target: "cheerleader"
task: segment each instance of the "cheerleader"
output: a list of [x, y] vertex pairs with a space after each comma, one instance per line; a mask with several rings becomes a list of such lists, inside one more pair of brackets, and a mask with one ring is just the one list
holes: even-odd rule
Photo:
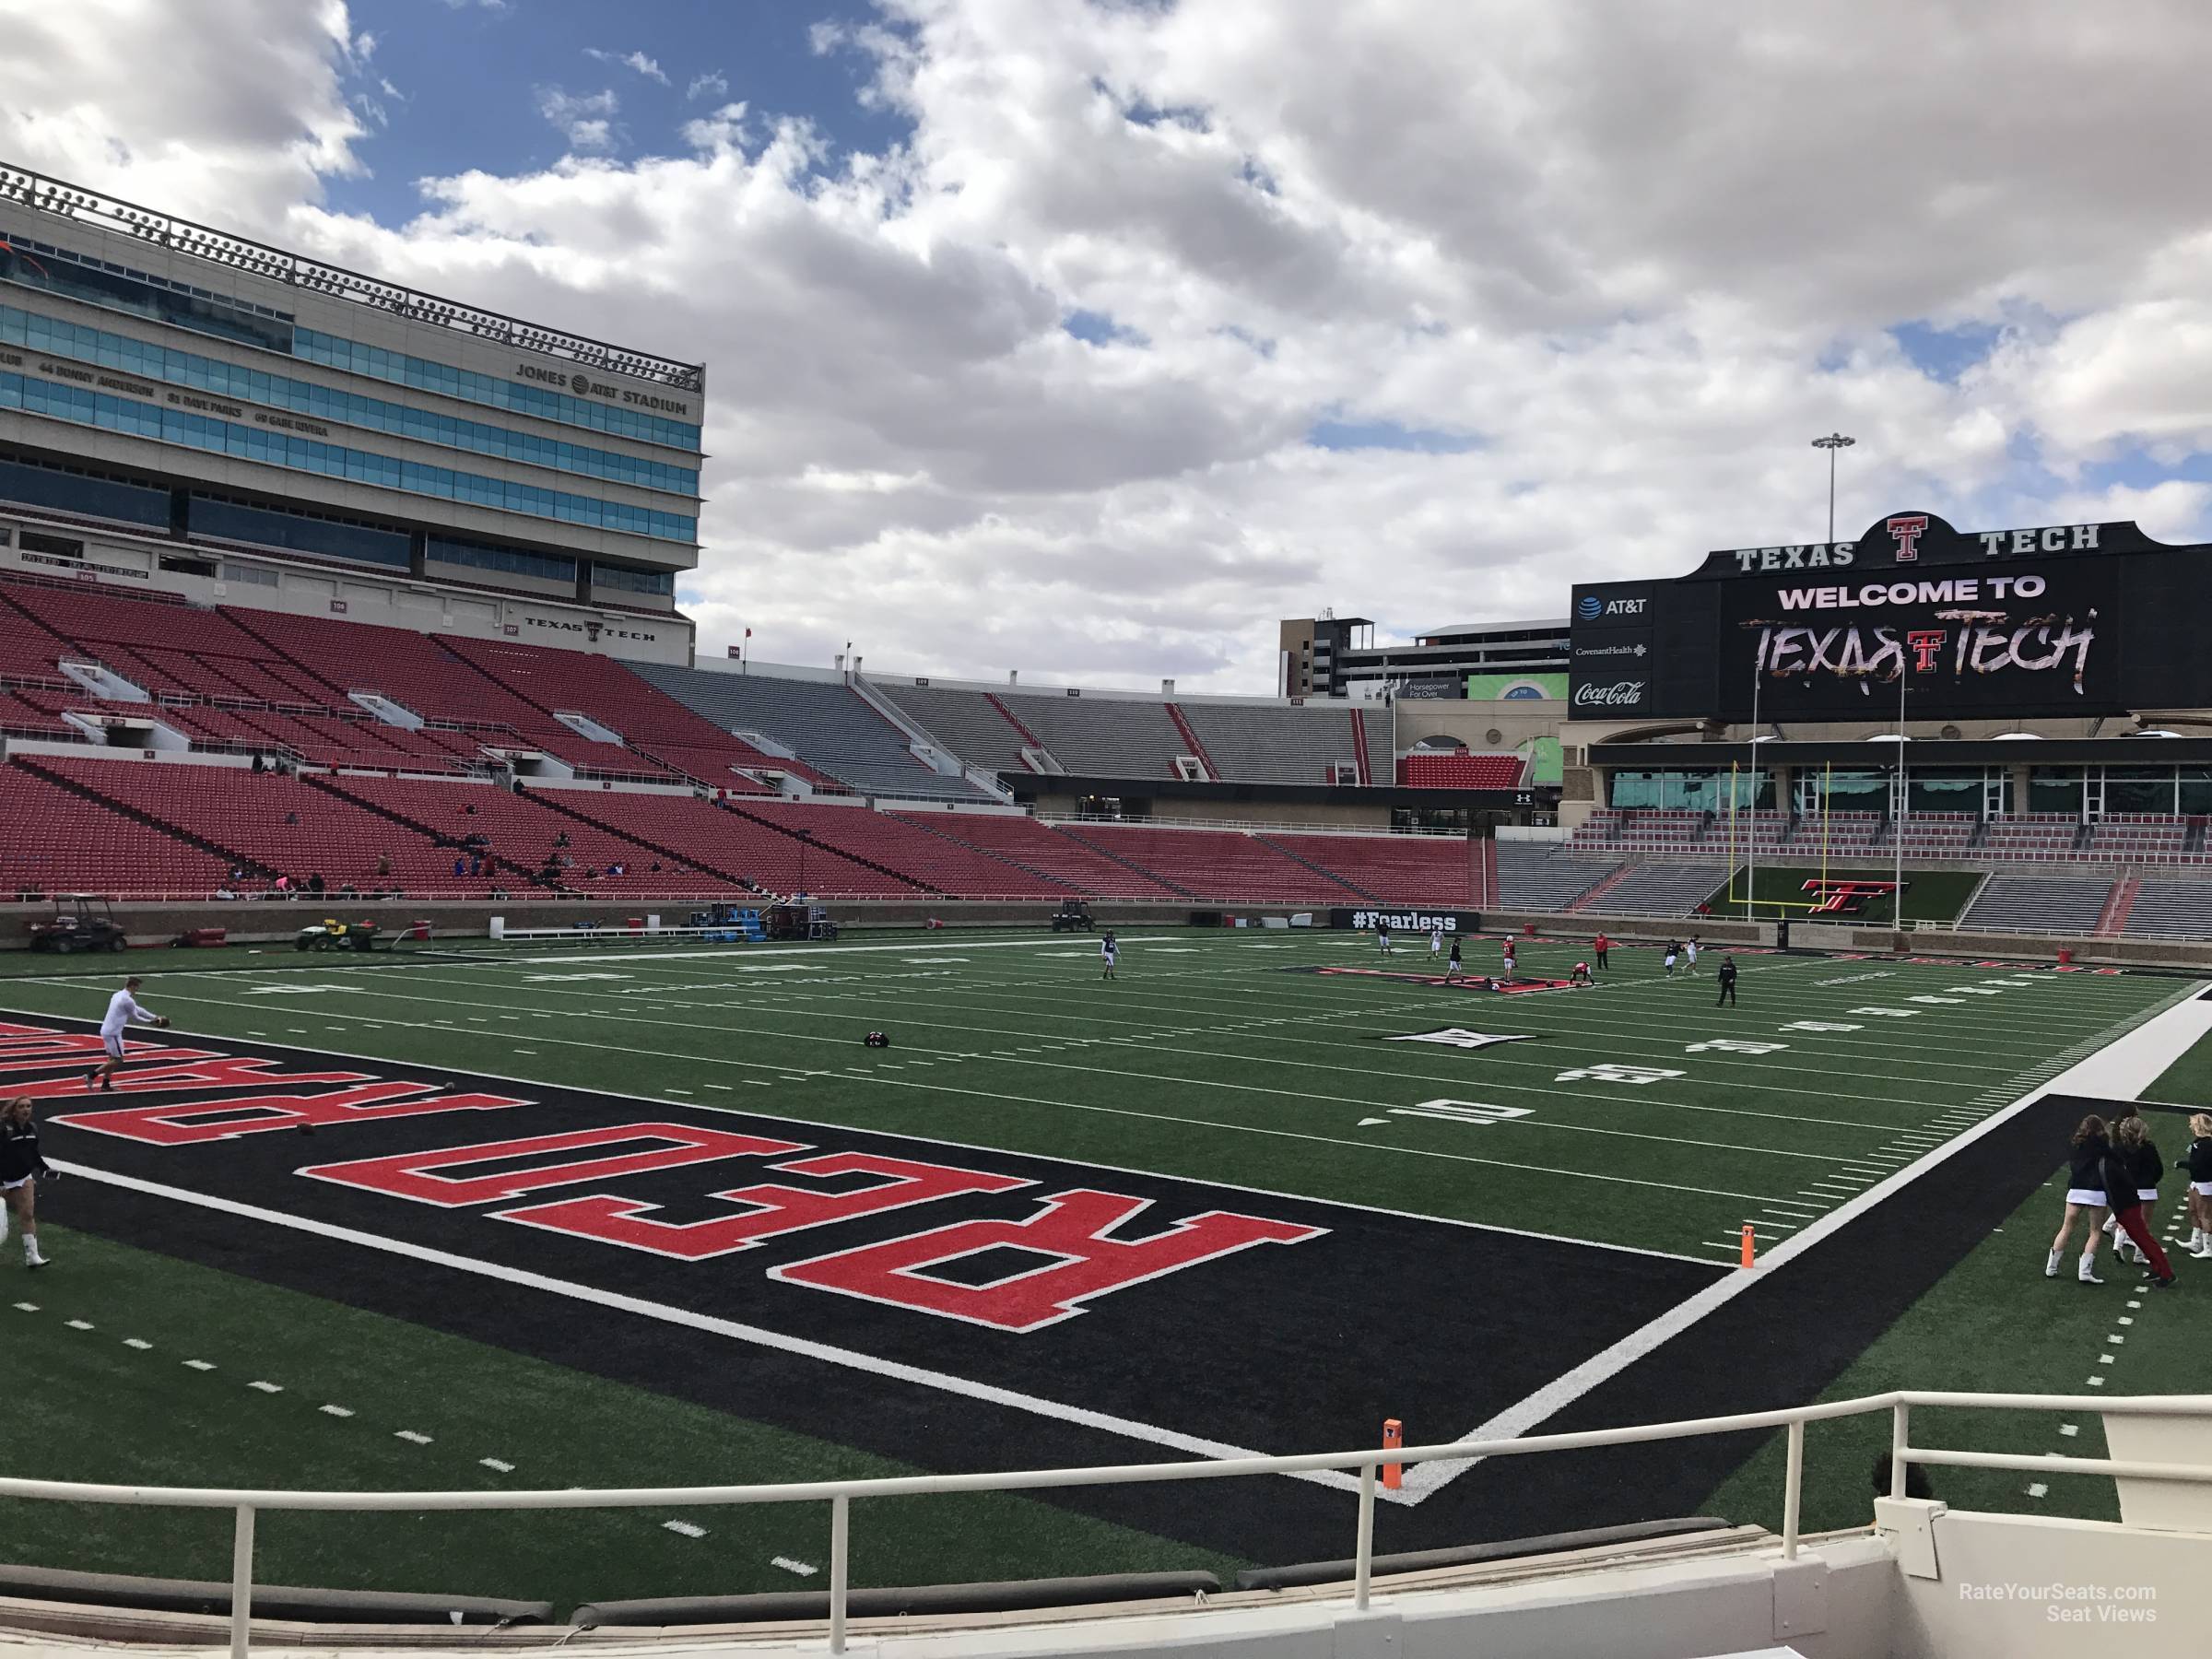
[[2139, 1115], [2124, 1120], [2112, 1130], [2104, 1160], [2104, 1175], [2109, 1205], [2120, 1227], [2133, 1241], [2139, 1260], [2147, 1261], [2151, 1272], [2147, 1282], [2154, 1288], [2164, 1288], [2175, 1282], [2173, 1269], [2152, 1229], [2152, 1222], [2140, 1192], [2158, 1155], [2149, 1146], [2145, 1123]]
[[29, 1096], [14, 1098], [0, 1112], [0, 1194], [5, 1196], [5, 1211], [0, 1211], [0, 1242], [5, 1241], [10, 1218], [21, 1230], [26, 1265], [33, 1269], [48, 1265], [38, 1247], [35, 1217], [35, 1195], [38, 1176], [53, 1174], [41, 1155]]
[[2183, 1155], [2183, 1164], [2189, 1177], [2189, 1201], [2193, 1230], [2189, 1254], [2194, 1259], [2212, 1260], [2212, 1113], [2197, 1112], [2189, 1119], [2189, 1129], [2194, 1140]]
[[2091, 1113], [2083, 1119], [2071, 1138], [2065, 1214], [2047, 1256], [2046, 1277], [2056, 1277], [2071, 1234], [2077, 1219], [2088, 1220], [2088, 1235], [2078, 1265], [2077, 1280], [2086, 1286], [2104, 1283], [2094, 1274], [2095, 1253], [2100, 1235], [2100, 1224], [2107, 1204], [2104, 1166], [2111, 1145], [2104, 1119]]

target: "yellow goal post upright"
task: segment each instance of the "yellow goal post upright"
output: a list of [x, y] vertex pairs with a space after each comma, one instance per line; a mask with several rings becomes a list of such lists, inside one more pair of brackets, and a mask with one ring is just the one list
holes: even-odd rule
[[[1778, 911], [1789, 910], [1811, 912], [1819, 908], [1818, 901], [1758, 897], [1747, 881], [1741, 894], [1736, 888], [1740, 868], [1737, 852], [1737, 816], [1739, 762], [1732, 761], [1728, 809], [1729, 877], [1724, 902], [1730, 909], [1741, 903], [1748, 916], [1755, 918], [1761, 905]], [[1832, 762], [1824, 763], [1822, 774], [1819, 854], [1820, 879], [1825, 888], [1830, 874]], [[1755, 815], [1744, 842], [1747, 849], [1756, 834]]]

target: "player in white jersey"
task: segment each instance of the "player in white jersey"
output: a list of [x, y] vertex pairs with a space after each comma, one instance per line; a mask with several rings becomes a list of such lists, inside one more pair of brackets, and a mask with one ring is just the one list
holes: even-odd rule
[[124, 988], [112, 996], [99, 1032], [106, 1056], [102, 1063], [86, 1076], [87, 1090], [100, 1088], [112, 1092], [112, 1076], [121, 1065], [124, 1053], [124, 1034], [131, 1022], [148, 1024], [158, 1028], [167, 1028], [171, 1021], [146, 1009], [137, 1002], [135, 994], [143, 982], [136, 975], [126, 979]]
[[1430, 948], [1432, 959], [1442, 953], [1444, 943], [1444, 930], [1442, 923], [1440, 919], [1432, 924]]

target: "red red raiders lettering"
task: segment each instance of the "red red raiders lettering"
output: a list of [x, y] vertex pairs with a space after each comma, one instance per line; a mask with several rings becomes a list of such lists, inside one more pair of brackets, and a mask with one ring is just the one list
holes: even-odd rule
[[[44, 1070], [81, 1058], [88, 1065], [105, 1057], [102, 1041], [98, 1034], [45, 1031], [27, 1032], [23, 1028], [13, 1028], [14, 1035], [0, 1034], [0, 1071], [16, 1072]], [[211, 1058], [213, 1051], [164, 1051], [158, 1045], [126, 1038], [126, 1054], [161, 1053], [168, 1058]], [[0, 1033], [12, 1029], [0, 1027]]]
[[748, 1249], [772, 1237], [959, 1194], [1003, 1192], [1036, 1184], [1027, 1179], [861, 1153], [838, 1153], [771, 1166], [778, 1173], [819, 1178], [863, 1174], [882, 1178], [875, 1184], [845, 1192], [818, 1191], [769, 1182], [712, 1194], [716, 1200], [756, 1206], [745, 1214], [679, 1224], [650, 1218], [655, 1206], [606, 1194], [594, 1194], [495, 1213], [496, 1218], [688, 1261], [702, 1260]]
[[[668, 1122], [625, 1124], [301, 1168], [297, 1174], [449, 1208], [523, 1196], [537, 1190], [734, 1158], [769, 1156], [806, 1150], [805, 1145]], [[646, 1141], [666, 1143], [645, 1149], [582, 1157], [528, 1169], [474, 1176], [440, 1174], [440, 1171], [542, 1155], [582, 1152]]]
[[[292, 1072], [282, 1069], [285, 1062], [257, 1057], [233, 1057], [185, 1050], [164, 1050], [142, 1065], [129, 1066], [114, 1075], [115, 1093], [174, 1091], [192, 1087], [218, 1088], [330, 1086], [371, 1081], [371, 1075], [355, 1072]], [[34, 1098], [85, 1097], [83, 1077], [75, 1073], [32, 1084], [4, 1086], [6, 1093], [29, 1093]], [[237, 1102], [218, 1102], [224, 1109]]]
[[[1323, 1235], [1328, 1230], [1215, 1210], [1184, 1219], [1148, 1238], [1125, 1242], [1104, 1236], [1150, 1207], [1150, 1200], [1079, 1188], [1048, 1196], [1038, 1213], [1026, 1221], [977, 1220], [770, 1269], [769, 1277], [1013, 1332], [1035, 1331], [1084, 1312], [1084, 1302], [1261, 1243], [1299, 1243]], [[988, 1285], [958, 1284], [924, 1276], [919, 1270], [1002, 1246], [1061, 1258]]]
[[[171, 1101], [58, 1116], [55, 1123], [155, 1145], [188, 1145], [294, 1128], [303, 1124], [319, 1126], [455, 1112], [500, 1110], [528, 1104], [524, 1099], [487, 1094], [441, 1094], [433, 1083], [371, 1082], [319, 1095], [246, 1095], [210, 1100]], [[311, 1077], [283, 1080], [292, 1082], [321, 1080]]]

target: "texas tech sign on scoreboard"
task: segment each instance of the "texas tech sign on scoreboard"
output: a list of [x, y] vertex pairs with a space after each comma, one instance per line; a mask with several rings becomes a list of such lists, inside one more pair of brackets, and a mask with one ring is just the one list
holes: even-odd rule
[[2156, 543], [2130, 521], [1962, 533], [1929, 512], [1888, 514], [1856, 541], [1715, 550], [1694, 574], [1672, 582], [1576, 585], [1572, 611], [1570, 699], [1573, 718], [1752, 716], [1755, 687], [1761, 719], [1849, 719], [1895, 714], [1901, 674], [1912, 717], [2090, 714], [2212, 704], [2212, 668], [2202, 649], [2200, 621], [2212, 596], [2212, 547]]

